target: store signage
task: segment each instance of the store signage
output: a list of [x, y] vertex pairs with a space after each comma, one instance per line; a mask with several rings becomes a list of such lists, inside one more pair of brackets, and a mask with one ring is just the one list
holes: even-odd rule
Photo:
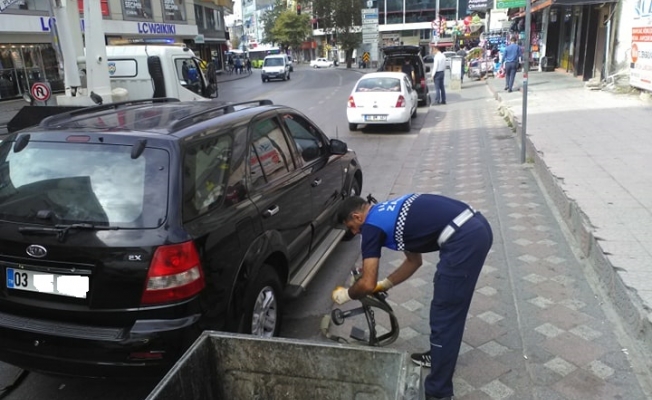
[[637, 1], [634, 5], [634, 15], [632, 23], [632, 40], [630, 56], [630, 72], [629, 81], [630, 85], [645, 90], [652, 91], [652, 4], [645, 1]]
[[159, 23], [143, 22], [138, 24], [138, 33], [147, 34], [176, 34], [176, 25], [172, 24]]
[[526, 6], [526, 1], [524, 0], [495, 0], [495, 9], [521, 8]]
[[[177, 32], [177, 26], [174, 24], [157, 23], [145, 22], [141, 22], [136, 24], [137, 33], [147, 35], [164, 34], [175, 35]], [[50, 32], [55, 19], [46, 17], [40, 17], [40, 27], [43, 32]], [[84, 20], [80, 19], [81, 30], [84, 32], [85, 30]]]
[[467, 6], [468, 10], [475, 11], [485, 11], [490, 8], [490, 4], [489, 0], [468, 0], [468, 4]]
[[171, 21], [186, 21], [185, 9], [185, 5], [183, 0], [164, 0], [163, 3], [164, 20]]
[[152, 8], [151, 4], [151, 0], [122, 0], [123, 6], [125, 12], [125, 16], [129, 18], [134, 18], [151, 19], [153, 16]]

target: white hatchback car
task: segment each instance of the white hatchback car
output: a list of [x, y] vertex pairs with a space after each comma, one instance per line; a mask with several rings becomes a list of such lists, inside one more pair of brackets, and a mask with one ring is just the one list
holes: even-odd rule
[[310, 62], [310, 66], [314, 68], [324, 68], [333, 67], [333, 61], [329, 60], [325, 58], [318, 58]]
[[378, 72], [366, 74], [358, 80], [353, 89], [348, 100], [347, 109], [347, 117], [350, 131], [357, 130], [358, 124], [400, 124], [403, 131], [407, 132], [411, 131], [411, 120], [417, 116], [418, 95], [407, 76], [401, 72]]

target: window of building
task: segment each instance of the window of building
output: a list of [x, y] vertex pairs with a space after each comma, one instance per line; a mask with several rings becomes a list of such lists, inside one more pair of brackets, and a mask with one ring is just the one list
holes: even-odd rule
[[197, 27], [201, 29], [206, 29], [206, 25], [204, 15], [204, 7], [195, 4], [194, 7], [195, 16], [196, 22]]
[[165, 21], [176, 22], [181, 22], [186, 21], [186, 7], [185, 0], [162, 0], [163, 13], [163, 17]]
[[147, 19], [149, 20], [153, 18], [153, 13], [152, 9], [151, 0], [120, 0], [123, 8], [123, 14], [126, 19]]
[[[110, 0], [100, 0], [101, 12], [103, 17], [108, 17], [110, 16], [110, 12], [108, 2]], [[84, 1], [82, 0], [78, 0], [78, 6], [79, 12], [82, 16], [84, 12]]]
[[205, 8], [206, 21], [207, 29], [213, 30], [217, 29], [216, 24], [216, 10], [214, 10], [209, 8]]

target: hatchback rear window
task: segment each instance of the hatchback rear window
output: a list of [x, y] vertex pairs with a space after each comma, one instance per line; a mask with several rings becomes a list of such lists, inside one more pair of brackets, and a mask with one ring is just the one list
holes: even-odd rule
[[364, 79], [359, 82], [356, 88], [356, 92], [401, 92], [400, 84], [400, 80], [395, 78], [370, 78], [368, 79]]
[[25, 148], [17, 152], [13, 150], [13, 142], [4, 141], [0, 146], [0, 220], [27, 223], [60, 224], [87, 223], [95, 225], [128, 228], [153, 228], [162, 224], [167, 214], [169, 156], [166, 150], [147, 148], [136, 159], [131, 158], [132, 145], [47, 142], [30, 141]]

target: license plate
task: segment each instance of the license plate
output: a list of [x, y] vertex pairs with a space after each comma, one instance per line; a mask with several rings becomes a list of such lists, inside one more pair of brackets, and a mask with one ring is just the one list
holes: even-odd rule
[[387, 119], [387, 115], [365, 115], [365, 121], [386, 121]]
[[69, 275], [46, 273], [21, 269], [6, 268], [6, 288], [64, 296], [80, 298], [86, 298], [89, 287], [89, 279], [87, 276]]

